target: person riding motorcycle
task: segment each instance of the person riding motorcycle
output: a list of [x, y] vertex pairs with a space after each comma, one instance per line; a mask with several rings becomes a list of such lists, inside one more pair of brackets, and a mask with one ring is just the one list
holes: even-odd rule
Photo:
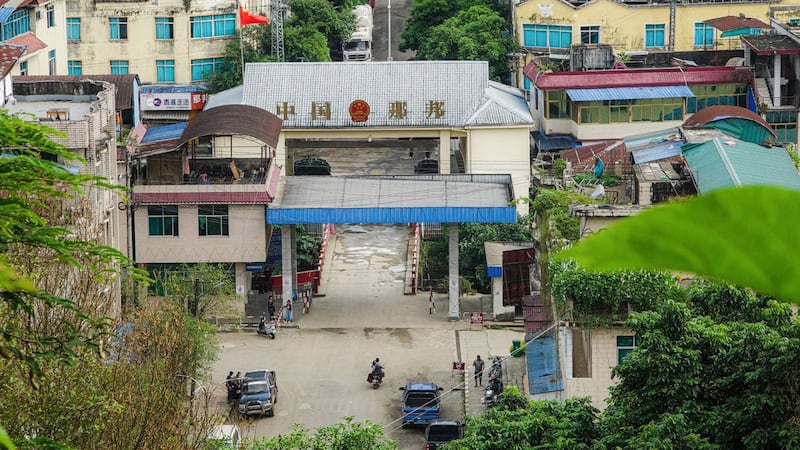
[[381, 382], [383, 377], [384, 377], [384, 372], [382, 364], [380, 362], [379, 358], [376, 357], [374, 361], [372, 363], [372, 369], [371, 376], [378, 379], [378, 382]]

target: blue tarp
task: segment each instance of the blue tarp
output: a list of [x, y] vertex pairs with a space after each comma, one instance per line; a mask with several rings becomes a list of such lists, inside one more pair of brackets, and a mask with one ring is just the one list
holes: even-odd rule
[[659, 86], [637, 87], [607, 88], [579, 89], [567, 89], [566, 93], [572, 101], [595, 101], [618, 100], [645, 99], [680, 98], [694, 97], [694, 95], [689, 87], [685, 85], [679, 85], [675, 86]]
[[527, 366], [529, 383], [529, 393], [536, 394], [564, 390], [563, 380], [561, 374], [559, 359], [557, 348], [556, 336], [552, 334], [539, 337], [526, 343], [525, 348]]
[[581, 146], [569, 135], [546, 135], [540, 130], [536, 130], [531, 133], [532, 136], [537, 149], [541, 151], [556, 151], [574, 148]]
[[346, 224], [350, 223], [369, 224], [390, 224], [419, 222], [436, 223], [515, 223], [517, 219], [517, 212], [515, 206], [507, 207], [437, 207], [379, 208], [375, 207], [359, 208], [268, 208], [266, 222], [273, 225], [310, 224]]
[[661, 143], [655, 144], [651, 146], [637, 150], [631, 152], [635, 164], [640, 164], [664, 159], [680, 155], [682, 150], [683, 141], [674, 141], [668, 140]]
[[187, 124], [185, 121], [180, 123], [172, 124], [148, 129], [145, 134], [141, 142], [143, 144], [180, 138]]

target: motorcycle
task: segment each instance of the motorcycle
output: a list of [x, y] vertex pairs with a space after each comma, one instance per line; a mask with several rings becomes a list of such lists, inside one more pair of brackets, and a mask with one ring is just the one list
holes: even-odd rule
[[385, 375], [384, 370], [379, 366], [374, 368], [368, 375], [367, 382], [372, 385], [373, 389], [377, 389], [382, 382]]
[[498, 401], [499, 397], [503, 390], [503, 385], [499, 378], [492, 378], [487, 385], [484, 390], [483, 403], [489, 408], [493, 407]]
[[266, 322], [265, 318], [262, 316], [260, 320], [256, 331], [259, 336], [266, 336], [272, 339], [276, 339], [276, 327], [274, 322]]

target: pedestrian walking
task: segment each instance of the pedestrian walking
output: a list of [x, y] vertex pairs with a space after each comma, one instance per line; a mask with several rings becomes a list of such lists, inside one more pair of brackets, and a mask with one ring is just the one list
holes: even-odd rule
[[476, 360], [473, 362], [475, 386], [482, 385], [482, 377], [485, 364], [484, 360], [481, 359], [480, 355], [477, 355]]
[[292, 300], [288, 299], [284, 308], [285, 311], [284, 316], [286, 322], [292, 322]]
[[267, 303], [268, 316], [271, 322], [274, 320], [275, 312], [275, 307], [274, 300], [272, 295], [271, 294], [268, 298]]

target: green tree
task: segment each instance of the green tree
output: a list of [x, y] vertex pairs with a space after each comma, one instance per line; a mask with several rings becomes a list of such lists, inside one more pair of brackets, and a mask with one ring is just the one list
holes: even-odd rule
[[468, 9], [473, 6], [485, 4], [483, 0], [457, 0], [453, 1], [441, 0], [420, 0], [414, 2], [410, 12], [410, 16], [406, 21], [404, 29], [401, 35], [401, 42], [399, 46], [400, 51], [419, 50], [423, 44], [429, 39], [429, 34], [432, 29], [442, 24], [448, 19], [454, 16], [459, 12]]
[[299, 424], [294, 424], [289, 434], [276, 437], [263, 438], [246, 444], [247, 450], [327, 450], [336, 449], [359, 450], [394, 450], [398, 448], [396, 443], [386, 438], [381, 426], [368, 421], [361, 423], [355, 422], [352, 417], [346, 417], [343, 422], [334, 425], [321, 427], [313, 432]]
[[285, 50], [285, 55], [286, 61], [323, 62], [327, 62], [331, 61], [331, 52], [328, 45], [328, 42], [324, 34], [318, 30], [307, 26], [293, 26], [284, 28]]
[[444, 448], [450, 450], [512, 450], [535, 449], [547, 450], [566, 449], [590, 449], [599, 436], [598, 419], [598, 410], [592, 406], [589, 398], [577, 398], [564, 401], [529, 401], [514, 387], [507, 387], [501, 396], [501, 400], [493, 407], [480, 416], [467, 418], [464, 438], [447, 444]]
[[[490, 224], [468, 223], [459, 225], [459, 269], [461, 276], [469, 280], [474, 288], [480, 292], [490, 292], [491, 286], [491, 281], [486, 274], [486, 259], [484, 243], [488, 241], [525, 242], [533, 242], [533, 232], [528, 223], [526, 218], [522, 218], [519, 223], [503, 224]], [[425, 277], [434, 280], [445, 280], [448, 274], [449, 242], [447, 227], [443, 225], [441, 238], [436, 241], [423, 243], [424, 267]]]
[[464, 60], [485, 61], [489, 63], [489, 78], [496, 81], [507, 81], [510, 76], [510, 70], [508, 53], [515, 51], [518, 45], [511, 35], [507, 32], [506, 21], [488, 6], [482, 5], [477, 5], [459, 12], [439, 25], [427, 31], [427, 37], [420, 43], [416, 58], [420, 60]]
[[[316, 30], [324, 36], [330, 51], [329, 55], [340, 55], [343, 42], [349, 38], [355, 27], [355, 17], [351, 10], [344, 8], [337, 10], [332, 3], [327, 0], [294, 0], [290, 3], [291, 15], [287, 22], [287, 26], [300, 28], [304, 30]], [[318, 40], [314, 36], [312, 40]]]

